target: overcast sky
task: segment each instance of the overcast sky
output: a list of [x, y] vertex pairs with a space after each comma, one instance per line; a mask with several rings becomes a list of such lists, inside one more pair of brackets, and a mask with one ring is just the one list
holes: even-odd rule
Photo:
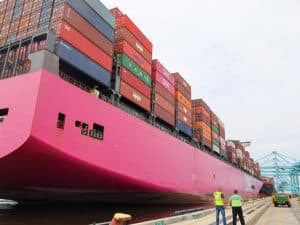
[[300, 122], [300, 12], [300, 0], [180, 0], [153, 0], [149, 1], [133, 0], [101, 0], [109, 8], [117, 6], [120, 10], [127, 14], [153, 43], [153, 58], [158, 58], [167, 68], [171, 72], [179, 72], [192, 86], [192, 98], [203, 98], [225, 124], [226, 134], [226, 139], [251, 140], [252, 144], [248, 149], [255, 160], [275, 150], [281, 153], [300, 160], [299, 134]]

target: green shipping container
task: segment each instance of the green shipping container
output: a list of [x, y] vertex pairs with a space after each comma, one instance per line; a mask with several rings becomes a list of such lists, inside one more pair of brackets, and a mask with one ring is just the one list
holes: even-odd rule
[[212, 124], [211, 127], [211, 128], [215, 133], [219, 134], [219, 129]]
[[149, 75], [135, 63], [126, 55], [124, 54], [122, 54], [122, 65], [127, 69], [133, 74], [136, 76], [148, 86], [151, 87], [152, 82], [151, 80], [151, 76]]
[[92, 9], [101, 17], [113, 28], [115, 28], [115, 18], [113, 14], [98, 0], [85, 0]]
[[220, 145], [219, 141], [218, 141], [213, 138], [212, 139], [212, 144], [218, 147], [220, 147]]

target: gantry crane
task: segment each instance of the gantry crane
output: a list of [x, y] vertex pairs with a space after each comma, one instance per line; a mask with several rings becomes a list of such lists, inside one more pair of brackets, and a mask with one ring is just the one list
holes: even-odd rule
[[295, 194], [300, 192], [299, 182], [300, 170], [300, 162], [294, 159], [279, 153], [275, 151], [269, 154], [258, 160], [261, 167], [261, 175], [268, 177], [273, 177], [275, 182], [275, 187], [276, 191], [285, 191], [290, 193]]

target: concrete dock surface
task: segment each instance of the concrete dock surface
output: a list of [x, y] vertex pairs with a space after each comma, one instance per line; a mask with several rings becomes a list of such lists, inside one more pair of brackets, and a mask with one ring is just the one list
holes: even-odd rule
[[271, 205], [260, 219], [252, 225], [299, 225], [300, 223], [300, 206], [296, 199], [292, 199], [292, 206], [293, 207], [289, 208], [286, 206], [275, 207]]
[[[292, 207], [288, 208], [287, 206], [277, 207], [273, 206], [271, 198], [265, 198], [267, 199], [262, 199], [243, 205], [244, 218], [247, 225], [300, 225], [300, 206], [296, 199], [292, 199]], [[133, 225], [215, 225], [215, 209], [210, 209], [202, 211], [183, 215], [164, 218], [156, 220], [142, 222], [140, 223], [136, 223]], [[226, 207], [226, 217], [228, 225], [232, 224], [232, 214], [231, 207]], [[223, 225], [222, 220], [220, 214], [220, 225]], [[238, 219], [238, 224], [240, 224]]]

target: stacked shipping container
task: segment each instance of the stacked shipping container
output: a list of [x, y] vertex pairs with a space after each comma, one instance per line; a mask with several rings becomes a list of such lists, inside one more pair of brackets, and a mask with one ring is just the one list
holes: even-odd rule
[[191, 91], [191, 87], [182, 76], [178, 73], [172, 73], [175, 79], [175, 111], [176, 123], [178, 130], [191, 138], [193, 134], [192, 129], [192, 110]]
[[[179, 73], [170, 74], [166, 68], [157, 60], [152, 60], [152, 44], [132, 21], [129, 17], [116, 8], [109, 11], [99, 0], [5, 0], [0, 2], [0, 45], [8, 44], [22, 39], [46, 32], [50, 30], [56, 34], [59, 39], [57, 50], [58, 57], [90, 77], [99, 84], [109, 87], [111, 82], [112, 59], [114, 55], [119, 59], [121, 64], [120, 75], [121, 79], [119, 92], [122, 96], [147, 111], [151, 112], [151, 99], [152, 97], [154, 115], [186, 135], [192, 138], [194, 129], [196, 138], [208, 148], [229, 159], [233, 163], [259, 177], [260, 172], [259, 163], [255, 163], [240, 141], [225, 141], [225, 128], [223, 123], [210, 109], [202, 99], [191, 100], [191, 87]], [[46, 40], [39, 38], [35, 38], [32, 43], [28, 41], [22, 42], [19, 48], [10, 48], [5, 59], [4, 54], [0, 53], [0, 74], [2, 78], [14, 73], [23, 73], [28, 71], [30, 67], [29, 53], [45, 48]], [[2, 68], [4, 61], [9, 61], [9, 66]], [[16, 65], [16, 71], [12, 71], [12, 65]]]
[[119, 91], [122, 97], [123, 97], [134, 103], [145, 110], [149, 112], [151, 111], [151, 90], [152, 84], [151, 80], [152, 66], [152, 44], [132, 21], [128, 16], [123, 14], [119, 9], [115, 8], [111, 10], [116, 19], [116, 28], [115, 33], [116, 39], [114, 45], [114, 52], [116, 59], [120, 59], [121, 66], [120, 75], [121, 79]]
[[87, 74], [102, 85], [106, 87], [110, 87], [112, 64], [112, 51], [114, 39], [114, 25], [115, 21], [113, 16], [105, 6], [100, 1], [94, 0], [77, 1], [75, 0], [66, 0], [62, 1], [55, 1], [53, 8], [53, 14], [50, 25], [51, 29], [55, 31], [57, 35], [61, 40], [58, 47], [58, 53], [59, 57], [74, 67]]
[[[99, 84], [110, 87], [110, 74], [112, 70], [112, 52], [114, 37], [114, 27], [115, 21], [113, 16], [105, 6], [97, 0], [87, 0], [83, 1], [69, 0], [34, 0], [30, 1], [26, 0], [8, 0], [1, 3], [1, 10], [5, 9], [3, 13], [5, 17], [4, 22], [1, 26], [1, 32], [0, 43], [8, 43], [45, 32], [49, 30], [55, 33], [60, 40], [58, 47], [57, 53], [60, 58], [90, 77]], [[21, 47], [21, 54], [29, 55], [34, 49], [27, 49], [30, 45]]]
[[219, 119], [218, 123], [219, 127], [220, 144], [220, 155], [226, 158], [227, 158], [226, 146], [225, 131], [225, 126], [223, 122]]
[[236, 147], [237, 162], [239, 166], [240, 167], [244, 169], [248, 168], [247, 167], [247, 162], [245, 160], [245, 148], [239, 140], [233, 140], [234, 143]]
[[219, 124], [219, 120], [215, 113], [212, 110], [210, 113], [211, 122], [211, 126], [212, 142], [212, 150], [218, 153], [220, 153], [220, 135]]
[[175, 83], [175, 79], [161, 63], [157, 60], [153, 60], [152, 63], [153, 97], [154, 102], [153, 107], [153, 111], [155, 116], [160, 119], [166, 122], [170, 125], [174, 127], [175, 125], [175, 86], [174, 88]]
[[227, 156], [229, 161], [235, 164], [237, 164], [238, 160], [237, 162], [236, 147], [233, 141], [226, 141]]
[[192, 112], [193, 118], [194, 124], [193, 122], [193, 127], [195, 134], [195, 136], [197, 140], [202, 142], [202, 144], [210, 149], [212, 149], [212, 142], [211, 129], [210, 110], [207, 104], [201, 99], [194, 99], [196, 100], [192, 100]]

